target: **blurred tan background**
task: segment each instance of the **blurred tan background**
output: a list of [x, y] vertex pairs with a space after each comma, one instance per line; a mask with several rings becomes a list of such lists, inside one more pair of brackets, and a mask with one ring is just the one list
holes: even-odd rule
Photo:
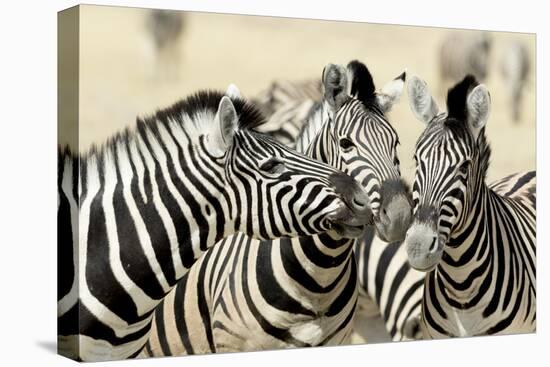
[[[171, 66], [176, 71], [167, 74], [160, 70], [154, 46], [147, 24], [147, 10], [142, 9], [93, 6], [80, 6], [80, 89], [79, 129], [80, 151], [86, 151], [93, 142], [99, 144], [111, 135], [128, 125], [134, 124], [137, 115], [147, 115], [201, 88], [225, 89], [229, 83], [236, 83], [244, 96], [253, 96], [276, 79], [300, 80], [320, 77], [323, 68], [328, 62], [345, 64], [352, 59], [358, 59], [368, 65], [378, 88], [407, 69], [409, 75], [415, 74], [427, 81], [434, 95], [438, 94], [439, 82], [437, 54], [441, 39], [450, 32], [473, 32], [433, 28], [249, 16], [197, 13], [185, 13], [183, 31], [176, 50], [171, 55], [176, 65]], [[487, 131], [494, 152], [488, 177], [492, 180], [513, 172], [535, 168], [535, 35], [491, 32], [492, 46], [488, 80], [486, 82], [492, 97], [493, 108]], [[512, 123], [502, 79], [497, 68], [497, 60], [503, 46], [511, 39], [521, 40], [527, 46], [531, 59], [531, 72], [523, 103], [521, 123]], [[400, 155], [404, 176], [411, 180], [413, 173], [412, 155], [414, 144], [424, 126], [413, 117], [409, 109], [405, 91], [400, 102], [388, 116], [399, 133], [401, 142]], [[66, 119], [60, 120], [61, 130], [76, 122]], [[444, 108], [442, 97], [438, 95], [439, 108]]]

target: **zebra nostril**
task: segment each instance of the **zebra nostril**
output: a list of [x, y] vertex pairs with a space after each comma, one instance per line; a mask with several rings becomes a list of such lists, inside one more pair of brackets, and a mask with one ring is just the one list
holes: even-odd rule
[[362, 208], [366, 205], [366, 203], [354, 197], [352, 201], [353, 205], [357, 207]]

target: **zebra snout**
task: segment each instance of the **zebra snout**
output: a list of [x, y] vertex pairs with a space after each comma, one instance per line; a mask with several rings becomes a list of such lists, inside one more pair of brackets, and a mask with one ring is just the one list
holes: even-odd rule
[[335, 191], [341, 198], [346, 207], [341, 209], [344, 211], [348, 211], [345, 224], [355, 226], [360, 226], [372, 223], [372, 213], [368, 196], [361, 185], [349, 175], [342, 173], [338, 173], [331, 175], [329, 179], [334, 186]]
[[415, 269], [421, 271], [431, 271], [437, 264], [441, 258], [443, 251], [443, 247], [440, 243], [437, 232], [429, 226], [422, 224], [415, 224], [410, 227], [406, 234], [405, 240], [405, 244], [410, 265]]
[[412, 209], [410, 201], [405, 195], [397, 195], [388, 202], [383, 204], [383, 205], [380, 209], [379, 216], [376, 224], [378, 235], [384, 240], [390, 243], [403, 240], [411, 223], [412, 217]]

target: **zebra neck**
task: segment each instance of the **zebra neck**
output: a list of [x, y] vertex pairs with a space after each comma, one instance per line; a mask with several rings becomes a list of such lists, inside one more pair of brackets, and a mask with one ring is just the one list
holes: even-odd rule
[[[177, 143], [173, 140], [154, 138], [146, 133], [114, 146], [81, 163], [81, 217], [90, 219], [80, 221], [80, 252], [82, 256], [82, 284], [90, 284], [89, 293], [83, 290], [84, 298], [95, 298], [108, 308], [95, 310], [94, 314], [105, 313], [107, 309], [115, 309], [115, 313], [124, 315], [123, 319], [129, 324], [141, 318], [156, 306], [161, 298], [186, 274], [188, 269], [201, 254], [235, 228], [231, 218], [229, 200], [223, 196], [223, 166], [210, 157], [197, 145]], [[105, 294], [119, 294], [124, 296], [124, 303], [115, 296], [104, 298]], [[117, 309], [119, 304], [134, 305], [127, 310]], [[179, 141], [186, 141], [183, 135]], [[86, 268], [86, 262], [93, 262]]]
[[490, 194], [490, 190], [484, 184], [477, 191], [473, 201], [465, 204], [462, 209], [462, 211], [453, 228], [447, 241], [445, 254], [455, 257], [462, 256], [469, 248], [471, 251], [471, 246], [480, 244], [479, 238], [475, 239], [475, 235], [483, 224], [486, 222], [486, 207]]
[[349, 266], [350, 261], [354, 261], [352, 249], [356, 240], [348, 239], [335, 238], [328, 233], [318, 235], [288, 239], [281, 239], [281, 257], [284, 264], [294, 267], [294, 270], [301, 269], [302, 273], [294, 279], [299, 285], [311, 290], [316, 290], [316, 292], [325, 294], [331, 298], [330, 290], [338, 287]]
[[460, 221], [460, 229], [453, 231], [447, 243], [442, 260], [437, 268], [438, 275], [437, 280], [445, 291], [447, 299], [454, 299], [451, 303], [457, 306], [470, 304], [478, 295], [482, 283], [486, 277], [481, 272], [487, 272], [491, 268], [487, 265], [494, 261], [493, 245], [491, 241], [491, 236], [488, 235], [490, 223], [498, 229], [498, 218], [489, 218], [488, 208], [489, 202], [494, 203], [494, 198], [501, 199], [483, 183], [477, 191], [476, 200], [469, 206], [464, 208], [468, 211], [462, 214], [463, 220]]

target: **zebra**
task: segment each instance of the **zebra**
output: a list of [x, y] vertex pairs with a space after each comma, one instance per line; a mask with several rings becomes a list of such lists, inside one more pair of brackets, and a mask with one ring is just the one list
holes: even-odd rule
[[489, 59], [491, 50], [492, 39], [489, 32], [452, 32], [447, 35], [440, 44], [439, 55], [440, 91], [442, 95], [449, 84], [453, 84], [463, 79], [467, 74], [471, 74], [481, 81], [485, 81], [488, 75], [489, 67]]
[[297, 153], [254, 130], [263, 120], [256, 108], [247, 101], [214, 91], [201, 91], [149, 117], [138, 119], [136, 128], [119, 133], [102, 146], [82, 155], [73, 154], [67, 149], [59, 149], [58, 182], [58, 249], [59, 259], [58, 304], [58, 344], [60, 353], [75, 359], [93, 361], [131, 357], [140, 351], [147, 338], [153, 311], [161, 300], [204, 252], [221, 239], [239, 231], [258, 239], [317, 234], [329, 230], [343, 235], [360, 231], [372, 218], [367, 195], [354, 179], [332, 167]]
[[[269, 126], [269, 121], [272, 115], [283, 107], [308, 100], [318, 101], [323, 98], [322, 83], [320, 79], [307, 79], [299, 81], [277, 80], [272, 82], [269, 87], [263, 90], [250, 100], [256, 104], [268, 121], [265, 125]], [[294, 140], [297, 134], [292, 136]]]
[[[195, 264], [189, 272], [156, 310], [151, 337], [140, 357], [236, 351], [341, 344], [349, 340], [357, 295], [357, 273], [353, 250], [354, 239], [344, 236], [335, 236], [329, 232], [321, 235], [261, 242], [242, 235], [236, 235], [217, 245]], [[392, 81], [385, 90], [393, 94], [376, 93], [370, 72], [364, 64], [352, 60], [346, 67], [329, 64], [323, 71], [324, 101], [321, 108], [304, 127], [298, 139], [298, 145], [310, 156], [349, 172], [366, 187], [370, 197], [371, 208], [376, 219], [380, 221], [380, 212], [389, 209], [402, 211], [398, 213], [386, 213], [390, 219], [404, 222], [390, 227], [395, 238], [403, 237], [407, 227], [411, 203], [408, 199], [406, 186], [401, 182], [401, 191], [397, 190], [399, 179], [399, 162], [396, 155], [397, 134], [384, 115], [398, 99], [404, 86], [405, 74]], [[387, 184], [393, 185], [393, 200], [402, 201], [404, 207], [392, 206], [392, 199], [381, 197]]]
[[500, 71], [505, 84], [505, 87], [509, 94], [508, 98], [512, 113], [512, 118], [514, 122], [519, 122], [521, 115], [521, 110], [523, 95], [528, 79], [530, 71], [530, 59], [529, 54], [525, 45], [518, 41], [513, 41], [506, 45], [501, 56], [500, 63]]
[[266, 89], [252, 99], [267, 118], [267, 122], [261, 126], [258, 130], [268, 135], [290, 147], [295, 148], [296, 137], [299, 135], [304, 123], [309, 120], [310, 114], [320, 109], [321, 101], [323, 97], [322, 90], [322, 85], [320, 79], [312, 79], [296, 82], [283, 80], [275, 81]]
[[408, 84], [409, 102], [414, 115], [427, 125], [417, 142], [415, 149], [416, 171], [413, 189], [414, 219], [404, 241], [411, 266], [418, 270], [427, 272], [424, 287], [422, 307], [422, 325], [425, 336], [431, 338], [533, 332], [536, 325], [535, 253], [536, 215], [536, 175], [534, 171], [513, 175], [492, 185], [486, 185], [485, 179], [490, 157], [490, 148], [485, 135], [485, 126], [489, 117], [491, 101], [487, 88], [470, 74], [448, 91], [447, 99], [447, 113], [440, 113], [423, 80], [413, 77]]
[[364, 238], [356, 243], [354, 250], [357, 263], [359, 288], [358, 308], [356, 316], [354, 331], [370, 342], [376, 339], [369, 335], [371, 326], [380, 316], [389, 337], [392, 341], [414, 340], [422, 339], [422, 334], [420, 326], [422, 297], [425, 274], [412, 268], [409, 264], [406, 250], [401, 241], [389, 243], [379, 238], [371, 228], [367, 228]]
[[[354, 332], [371, 341], [373, 331], [380, 322], [393, 341], [421, 339], [420, 322], [422, 292], [424, 273], [415, 270], [410, 267], [405, 249], [397, 242], [389, 244], [376, 236], [373, 229], [369, 227], [363, 240], [356, 243], [354, 250], [358, 268], [359, 289], [358, 308], [354, 322]], [[269, 88], [253, 99], [262, 105], [264, 110], [273, 111], [267, 123], [262, 126], [264, 131], [288, 146], [295, 147], [299, 132], [305, 121], [309, 120], [311, 114], [318, 110], [320, 103], [316, 93], [322, 89], [313, 80], [299, 82], [277, 81], [272, 83]], [[378, 329], [375, 336], [381, 341], [380, 334]]]
[[[379, 319], [392, 341], [421, 339], [420, 320], [424, 273], [415, 270], [410, 267], [405, 249], [398, 241], [390, 244], [377, 237], [372, 228], [368, 228], [363, 240], [357, 242], [354, 249], [357, 265], [359, 284], [358, 306], [354, 323], [354, 332], [361, 335], [369, 341], [373, 340], [371, 334]], [[322, 85], [315, 79], [297, 82], [281, 81], [273, 82], [270, 87], [252, 100], [262, 105], [264, 110], [271, 112], [268, 122], [262, 126], [262, 130], [288, 146], [295, 147], [296, 141], [304, 122], [309, 120], [311, 114], [319, 109]]]
[[158, 75], [167, 79], [179, 77], [179, 67], [181, 52], [181, 40], [185, 30], [185, 12], [170, 10], [157, 9], [147, 10], [145, 18], [145, 30], [152, 44], [152, 55], [155, 59], [156, 64], [155, 68]]

